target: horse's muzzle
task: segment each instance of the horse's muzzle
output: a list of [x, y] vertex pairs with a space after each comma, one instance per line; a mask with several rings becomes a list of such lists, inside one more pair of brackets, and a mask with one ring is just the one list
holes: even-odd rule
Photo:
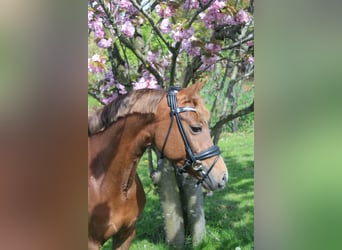
[[[214, 191], [215, 190], [219, 190], [224, 188], [228, 180], [228, 172], [226, 172], [222, 175], [220, 176], [216, 176], [218, 175], [211, 172], [210, 172], [208, 167], [202, 165], [199, 167], [197, 167], [197, 171], [200, 177], [197, 178], [199, 179], [196, 184], [197, 185], [202, 184], [204, 188], [210, 190]], [[208, 172], [209, 170], [209, 174]]]

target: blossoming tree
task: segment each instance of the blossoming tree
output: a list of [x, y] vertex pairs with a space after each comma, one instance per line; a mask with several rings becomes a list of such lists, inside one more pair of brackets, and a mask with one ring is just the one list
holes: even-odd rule
[[[107, 104], [120, 95], [127, 93], [130, 89], [153, 88], [166, 88], [170, 86], [177, 85], [184, 87], [199, 79], [206, 79], [210, 85], [207, 92], [210, 96], [206, 99], [211, 102], [211, 111], [214, 115], [211, 124], [214, 140], [217, 144], [223, 125], [235, 118], [253, 111], [253, 100], [238, 110], [236, 86], [241, 86], [247, 80], [251, 80], [254, 74], [254, 38], [253, 1], [211, 0], [158, 0], [154, 1], [146, 0], [88, 0], [88, 12], [89, 48], [88, 69], [89, 75], [88, 94], [103, 104]], [[167, 179], [178, 183], [184, 192], [179, 192], [185, 195], [198, 197], [197, 202], [192, 204], [182, 204], [182, 200], [189, 201], [189, 198], [181, 199], [178, 194], [166, 202], [162, 193], [169, 191], [166, 183], [158, 179], [164, 178], [159, 169], [152, 174], [153, 181], [158, 185], [165, 218], [167, 241], [172, 245], [180, 247], [184, 244], [186, 227], [191, 233], [194, 245], [198, 244], [204, 237], [204, 214], [201, 204], [203, 200], [202, 193], [197, 189], [191, 188], [186, 178], [169, 178], [172, 174], [172, 169], [168, 163], [162, 165], [169, 174]], [[168, 217], [166, 211], [171, 206], [169, 202], [175, 203], [180, 211], [176, 214], [184, 214], [185, 220], [189, 225], [184, 225], [184, 218]], [[173, 237], [172, 227], [177, 231], [177, 237]], [[187, 207], [186, 211], [182, 211], [182, 207]], [[189, 214], [191, 209], [196, 214]], [[195, 222], [190, 218], [196, 217]]]

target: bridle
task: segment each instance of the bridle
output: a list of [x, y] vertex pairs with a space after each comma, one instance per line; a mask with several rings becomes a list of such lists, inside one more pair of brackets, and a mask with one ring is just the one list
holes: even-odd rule
[[[170, 108], [170, 113], [171, 119], [169, 127], [162, 147], [160, 156], [158, 161], [158, 165], [160, 165], [161, 161], [164, 157], [164, 151], [174, 120], [173, 118], [174, 116], [178, 126], [179, 131], [184, 142], [185, 148], [187, 153], [187, 157], [184, 166], [181, 168], [177, 168], [180, 175], [188, 171], [190, 167], [195, 171], [199, 173], [201, 178], [196, 184], [197, 187], [200, 184], [206, 179], [218, 160], [221, 152], [218, 146], [214, 145], [203, 151], [197, 154], [194, 154], [187, 137], [184, 128], [182, 124], [180, 113], [185, 112], [196, 112], [196, 109], [190, 106], [180, 107], [177, 106], [177, 101], [176, 96], [180, 88], [178, 87], [170, 87], [167, 94], [167, 101]], [[203, 169], [201, 160], [213, 157], [213, 156], [217, 156], [207, 172]]]

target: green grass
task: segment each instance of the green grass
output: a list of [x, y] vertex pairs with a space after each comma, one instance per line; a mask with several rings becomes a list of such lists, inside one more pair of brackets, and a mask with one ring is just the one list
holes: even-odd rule
[[238, 133], [236, 134], [227, 134], [220, 140], [219, 144], [229, 172], [229, 181], [228, 185], [223, 191], [214, 193], [214, 196], [206, 198], [205, 205], [206, 223], [208, 235], [207, 236], [207, 245], [201, 249], [234, 249], [239, 246], [242, 249], [253, 249], [254, 245], [254, 133]]
[[94, 98], [88, 95], [88, 109], [90, 108], [101, 107], [102, 105]]
[[[250, 132], [248, 133], [224, 134], [219, 143], [221, 150], [229, 172], [229, 182], [225, 189], [221, 191], [214, 192], [213, 196], [207, 196], [205, 199], [205, 210], [207, 237], [201, 246], [196, 249], [215, 250], [229, 250], [238, 247], [244, 250], [254, 249], [254, 134]], [[138, 173], [143, 183], [147, 199], [146, 205], [142, 216], [139, 220], [137, 226], [137, 234], [130, 249], [135, 250], [147, 249], [150, 250], [165, 250], [169, 249], [164, 239], [165, 238], [162, 214], [158, 196], [154, 191], [149, 175], [146, 155], [141, 160]], [[109, 240], [102, 249], [104, 250], [111, 249], [111, 244]], [[190, 239], [184, 249], [192, 249], [190, 245]]]

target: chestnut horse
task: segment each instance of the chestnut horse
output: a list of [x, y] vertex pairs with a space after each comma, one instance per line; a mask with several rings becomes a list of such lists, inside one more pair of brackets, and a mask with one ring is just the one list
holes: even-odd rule
[[113, 249], [128, 249], [135, 234], [135, 226], [145, 204], [145, 193], [136, 171], [140, 159], [147, 147], [152, 146], [161, 152], [161, 157], [165, 157], [172, 161], [180, 172], [187, 172], [194, 176], [205, 188], [212, 190], [223, 188], [228, 180], [228, 172], [217, 146], [213, 145], [208, 126], [209, 113], [205, 107], [203, 101], [199, 95], [199, 91], [202, 87], [203, 83], [197, 83], [187, 88], [181, 89], [172, 88], [168, 91], [147, 89], [133, 91], [123, 96], [118, 97], [115, 101], [98, 110], [88, 118], [88, 249], [98, 249], [108, 239], [112, 237]]

